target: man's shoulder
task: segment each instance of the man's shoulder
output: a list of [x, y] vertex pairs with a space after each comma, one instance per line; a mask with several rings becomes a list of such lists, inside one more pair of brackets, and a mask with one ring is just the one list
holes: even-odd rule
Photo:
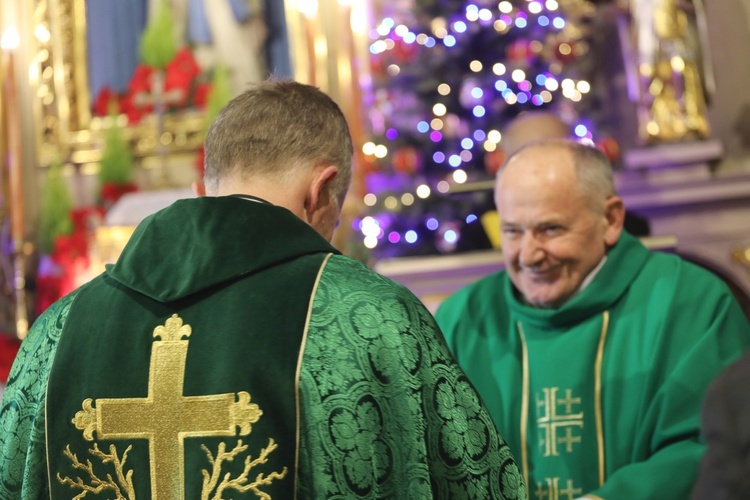
[[332, 286], [350, 293], [360, 292], [373, 293], [381, 293], [385, 292], [419, 300], [403, 285], [366, 267], [363, 263], [343, 255], [333, 254], [328, 260], [321, 276], [320, 285], [327, 286]]
[[460, 289], [445, 299], [441, 304], [438, 310], [440, 314], [450, 313], [452, 312], [459, 313], [471, 308], [492, 306], [497, 307], [494, 298], [504, 293], [506, 272], [503, 270], [484, 277]]
[[38, 328], [49, 323], [57, 323], [58, 325], [62, 325], [70, 310], [73, 303], [81, 288], [79, 288], [67, 294], [53, 303], [39, 315], [39, 316], [35, 321], [33, 326]]
[[711, 289], [719, 291], [729, 291], [720, 277], [711, 271], [676, 254], [654, 251], [650, 251], [646, 263], [639, 273], [638, 279], [649, 282], [656, 281], [668, 282], [680, 287], [687, 283], [700, 284], [702, 290]]
[[508, 303], [504, 295], [507, 288], [505, 281], [508, 279], [505, 271], [499, 271], [483, 278], [461, 289], [444, 300], [440, 305], [435, 313], [435, 320], [450, 343], [454, 342], [457, 337], [471, 334], [484, 323], [493, 323], [509, 314]]

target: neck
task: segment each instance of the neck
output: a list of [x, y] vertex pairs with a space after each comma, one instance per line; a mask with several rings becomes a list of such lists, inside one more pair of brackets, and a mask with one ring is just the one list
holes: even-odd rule
[[267, 179], [256, 178], [245, 182], [238, 182], [230, 181], [222, 182], [216, 192], [211, 194], [211, 196], [246, 195], [257, 197], [267, 201], [271, 204], [285, 208], [289, 210], [300, 218], [305, 220], [305, 215], [304, 202], [306, 193], [304, 183], [300, 182], [295, 182], [282, 185], [281, 183], [272, 181]]

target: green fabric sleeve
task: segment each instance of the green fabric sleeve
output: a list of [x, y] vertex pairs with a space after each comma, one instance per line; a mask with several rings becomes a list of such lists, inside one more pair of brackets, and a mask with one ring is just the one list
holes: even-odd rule
[[50, 369], [65, 320], [76, 291], [54, 303], [36, 320], [22, 345], [12, 367], [0, 407], [0, 498], [7, 500], [48, 498], [48, 491], [45, 428], [45, 393]]
[[[651, 452], [648, 459], [633, 462], [618, 469], [607, 478], [603, 486], [591, 493], [606, 500], [633, 499], [643, 500], [669, 498], [688, 498], [697, 473], [699, 463], [706, 449], [700, 438], [700, 408], [707, 388], [715, 376], [736, 359], [750, 344], [748, 324], [740, 308], [727, 290], [707, 281], [702, 283], [696, 279], [686, 293], [678, 293], [678, 302], [669, 305], [677, 314], [672, 315], [673, 323], [664, 327], [674, 335], [672, 352], [664, 354], [661, 359], [665, 373], [654, 376], [663, 378], [655, 396], [651, 401], [639, 433], [632, 438], [637, 442], [642, 440]], [[702, 307], [696, 311], [695, 303], [700, 303]], [[683, 351], [679, 346], [690, 346]]]
[[302, 498], [527, 498], [524, 482], [507, 446], [497, 432], [477, 393], [451, 356], [434, 320], [418, 299], [401, 286], [374, 274], [349, 259], [333, 256], [326, 267], [316, 293], [303, 360], [300, 384], [302, 411], [300, 483], [309, 489], [299, 492]]

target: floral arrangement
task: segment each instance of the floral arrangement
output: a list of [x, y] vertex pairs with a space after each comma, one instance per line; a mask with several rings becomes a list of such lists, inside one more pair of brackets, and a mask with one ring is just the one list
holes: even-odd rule
[[91, 262], [89, 253], [96, 230], [103, 222], [105, 211], [102, 206], [89, 206], [70, 210], [71, 228], [70, 233], [61, 233], [56, 235], [53, 240], [53, 248], [51, 252], [42, 254], [37, 271], [36, 286], [35, 315], [39, 315], [54, 302], [80, 285], [79, 280], [81, 276], [85, 276]]
[[[190, 108], [205, 108], [207, 101], [207, 97], [211, 86], [210, 82], [201, 80], [202, 71], [190, 50], [184, 46], [176, 52], [174, 57], [166, 64], [163, 74], [163, 97], [167, 112]], [[106, 116], [110, 111], [113, 102], [115, 104], [115, 111], [126, 115], [130, 124], [138, 123], [144, 116], [154, 112], [155, 79], [160, 69], [141, 63], [133, 73], [126, 92], [118, 95], [106, 87], [101, 90], [94, 101], [93, 110], [95, 116]]]
[[115, 95], [110, 88], [104, 88], [95, 99], [94, 114], [102, 117], [111, 112], [112, 102], [116, 104], [116, 112], [125, 114], [131, 124], [139, 122], [143, 116], [154, 112], [156, 106], [163, 105], [161, 112], [196, 107], [201, 108], [205, 106], [210, 85], [204, 81], [200, 81], [201, 69], [188, 47], [176, 48], [174, 36], [174, 20], [167, 0], [162, 0], [159, 9], [146, 27], [141, 39], [141, 53], [142, 63], [136, 67], [125, 93], [121, 95]]
[[[136, 68], [124, 93], [119, 95], [105, 87], [94, 100], [93, 111], [96, 116], [112, 116], [112, 123], [104, 138], [99, 175], [99, 200], [96, 205], [73, 209], [67, 186], [61, 176], [59, 165], [50, 168], [45, 184], [40, 229], [40, 245], [41, 255], [36, 282], [37, 286], [35, 310], [38, 315], [56, 300], [73, 290], [90, 276], [93, 260], [90, 251], [98, 229], [103, 223], [106, 212], [125, 194], [139, 190], [134, 181], [134, 160], [131, 149], [117, 120], [117, 115], [126, 114], [129, 124], [136, 124], [146, 115], [157, 112], [167, 112], [190, 108], [207, 108], [207, 125], [230, 98], [229, 80], [226, 68], [220, 66], [215, 69], [210, 79], [201, 69], [191, 51], [185, 47], [177, 49], [174, 41], [172, 16], [167, 2], [163, 0], [160, 9], [149, 22], [141, 40], [142, 63]], [[201, 147], [197, 153], [196, 168], [202, 179], [203, 151]]]

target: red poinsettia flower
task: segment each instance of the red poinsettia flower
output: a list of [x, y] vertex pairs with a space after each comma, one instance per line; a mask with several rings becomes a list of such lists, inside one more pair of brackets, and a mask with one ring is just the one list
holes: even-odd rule
[[[110, 111], [110, 107], [114, 101], [116, 106], [117, 96], [109, 87], [105, 86], [100, 91], [95, 100], [93, 108], [93, 112], [95, 116], [107, 116]], [[119, 112], [118, 108], [117, 112]]]
[[165, 92], [172, 96], [169, 100], [169, 105], [175, 107], [184, 107], [187, 103], [188, 98], [191, 86], [200, 73], [200, 68], [195, 59], [191, 51], [183, 46], [176, 54], [173, 60], [168, 63], [165, 72]]
[[8, 376], [13, 362], [18, 352], [20, 345], [20, 341], [4, 333], [0, 333], [0, 382], [5, 383], [7, 382]]
[[135, 95], [128, 93], [121, 97], [119, 102], [120, 112], [126, 114], [129, 124], [138, 124], [142, 118], [153, 111], [153, 106], [149, 103], [142, 103], [138, 102], [142, 97], [148, 95], [143, 93]]
[[38, 317], [57, 300], [62, 297], [61, 288], [62, 290], [62, 278], [59, 271], [58, 274], [41, 276], [37, 276], [36, 281], [36, 286], [35, 315]]
[[150, 67], [140, 63], [136, 68], [128, 85], [128, 89], [125, 95], [120, 98], [120, 111], [128, 116], [128, 122], [132, 124], [138, 123], [144, 115], [152, 112], [152, 105], [148, 97], [152, 90], [152, 81], [154, 70]]
[[146, 93], [150, 93], [152, 89], [152, 77], [154, 69], [144, 64], [139, 64], [134, 71], [133, 75], [128, 85], [128, 92], [131, 94]]
[[110, 207], [115, 203], [124, 195], [128, 193], [138, 191], [138, 187], [135, 183], [117, 184], [110, 182], [103, 184], [100, 194], [101, 199], [104, 204], [104, 210]]
[[83, 231], [88, 231], [95, 228], [101, 224], [105, 215], [105, 209], [100, 206], [85, 206], [71, 210], [71, 217], [74, 227], [74, 232]]
[[63, 267], [69, 267], [78, 257], [86, 257], [88, 253], [88, 235], [83, 231], [76, 231], [70, 235], [60, 235], [55, 238], [54, 245], [54, 249], [51, 255], [53, 261]]
[[193, 96], [193, 106], [203, 109], [205, 107], [208, 100], [208, 96], [210, 92], [212, 87], [211, 83], [206, 82], [204, 83], [200, 83], [196, 85]]

